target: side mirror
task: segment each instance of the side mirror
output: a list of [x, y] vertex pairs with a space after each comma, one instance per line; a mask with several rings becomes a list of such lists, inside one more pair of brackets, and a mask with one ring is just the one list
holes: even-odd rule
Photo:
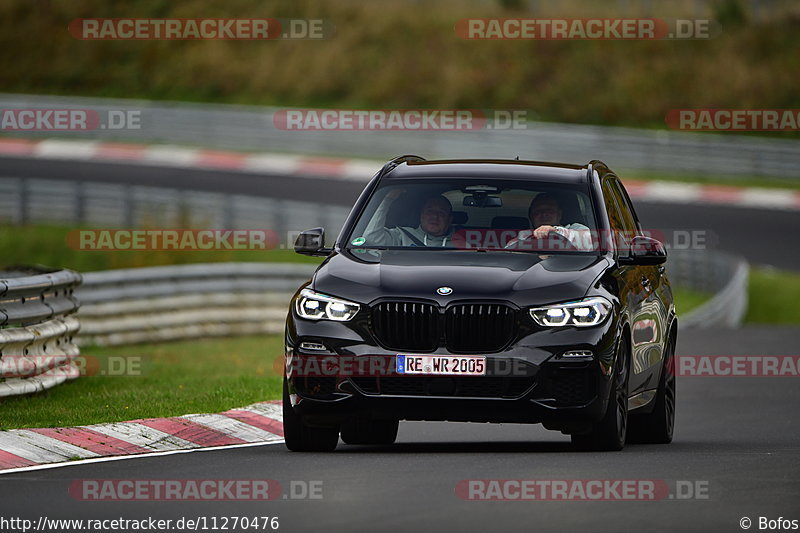
[[635, 236], [630, 243], [630, 255], [626, 257], [619, 257], [620, 264], [641, 265], [657, 265], [665, 263], [667, 257], [667, 253], [663, 244], [659, 241], [650, 237], [640, 236]]
[[299, 234], [294, 245], [294, 251], [299, 254], [315, 256], [326, 256], [330, 254], [332, 249], [324, 248], [324, 239], [325, 233], [322, 227], [306, 230]]

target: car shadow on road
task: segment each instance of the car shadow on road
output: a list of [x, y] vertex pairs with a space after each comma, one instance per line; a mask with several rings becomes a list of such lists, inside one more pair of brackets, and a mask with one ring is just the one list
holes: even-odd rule
[[[455, 441], [451, 442], [413, 442], [397, 443], [390, 445], [348, 445], [340, 442], [335, 453], [376, 453], [396, 454], [411, 453], [415, 454], [424, 453], [430, 454], [487, 453], [555, 453], [559, 454], [568, 453], [580, 454], [595, 453], [616, 453], [614, 452], [595, 452], [578, 450], [568, 441], [559, 442], [547, 441], [502, 441], [468, 442]], [[647, 454], [651, 453], [662, 455], [666, 452], [694, 452], [703, 451], [714, 452], [714, 446], [707, 446], [707, 443], [675, 442], [669, 445], [661, 444], [640, 444], [628, 443], [620, 453], [635, 454]], [[733, 453], [739, 452], [741, 447], [725, 443], [719, 443], [723, 449], [729, 449]]]
[[346, 445], [341, 443], [336, 452], [365, 453], [389, 453], [394, 454], [411, 453], [415, 454], [422, 453], [444, 453], [448, 454], [467, 453], [561, 453], [570, 452], [579, 453], [570, 442], [545, 442], [494, 441], [490, 442], [433, 442], [399, 443], [391, 445]]

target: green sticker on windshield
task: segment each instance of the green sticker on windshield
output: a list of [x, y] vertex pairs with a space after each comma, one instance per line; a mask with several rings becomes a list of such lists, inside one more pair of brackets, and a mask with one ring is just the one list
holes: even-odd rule
[[359, 237], [354, 239], [351, 241], [351, 244], [355, 246], [359, 246], [363, 245], [366, 241], [367, 240], [363, 237]]

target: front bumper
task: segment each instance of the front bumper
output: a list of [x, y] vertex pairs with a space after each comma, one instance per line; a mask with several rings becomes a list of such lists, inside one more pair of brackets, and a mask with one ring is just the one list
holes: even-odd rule
[[[589, 328], [572, 327], [531, 329], [501, 352], [486, 353], [487, 375], [461, 377], [388, 375], [395, 357], [399, 352], [382, 348], [368, 335], [345, 323], [303, 320], [290, 313], [286, 333], [286, 374], [292, 407], [310, 425], [334, 425], [354, 416], [440, 421], [543, 423], [546, 427], [566, 431], [585, 429], [586, 425], [600, 420], [606, 411], [616, 339], [616, 323], [610, 319], [598, 326]], [[319, 365], [311, 365], [316, 371], [308, 372], [310, 360], [334, 361], [338, 359], [364, 364], [338, 367], [328, 373]], [[562, 356], [568, 350], [589, 350], [592, 357], [568, 358]], [[324, 350], [309, 350], [302, 347], [304, 343], [324, 346]], [[441, 348], [427, 355], [458, 355]]]

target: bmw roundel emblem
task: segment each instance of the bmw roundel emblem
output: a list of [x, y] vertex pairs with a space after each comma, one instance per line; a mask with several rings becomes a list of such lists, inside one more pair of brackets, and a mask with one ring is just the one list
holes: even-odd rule
[[447, 295], [451, 294], [454, 290], [450, 287], [444, 286], [443, 287], [439, 287], [436, 292], [440, 295]]

